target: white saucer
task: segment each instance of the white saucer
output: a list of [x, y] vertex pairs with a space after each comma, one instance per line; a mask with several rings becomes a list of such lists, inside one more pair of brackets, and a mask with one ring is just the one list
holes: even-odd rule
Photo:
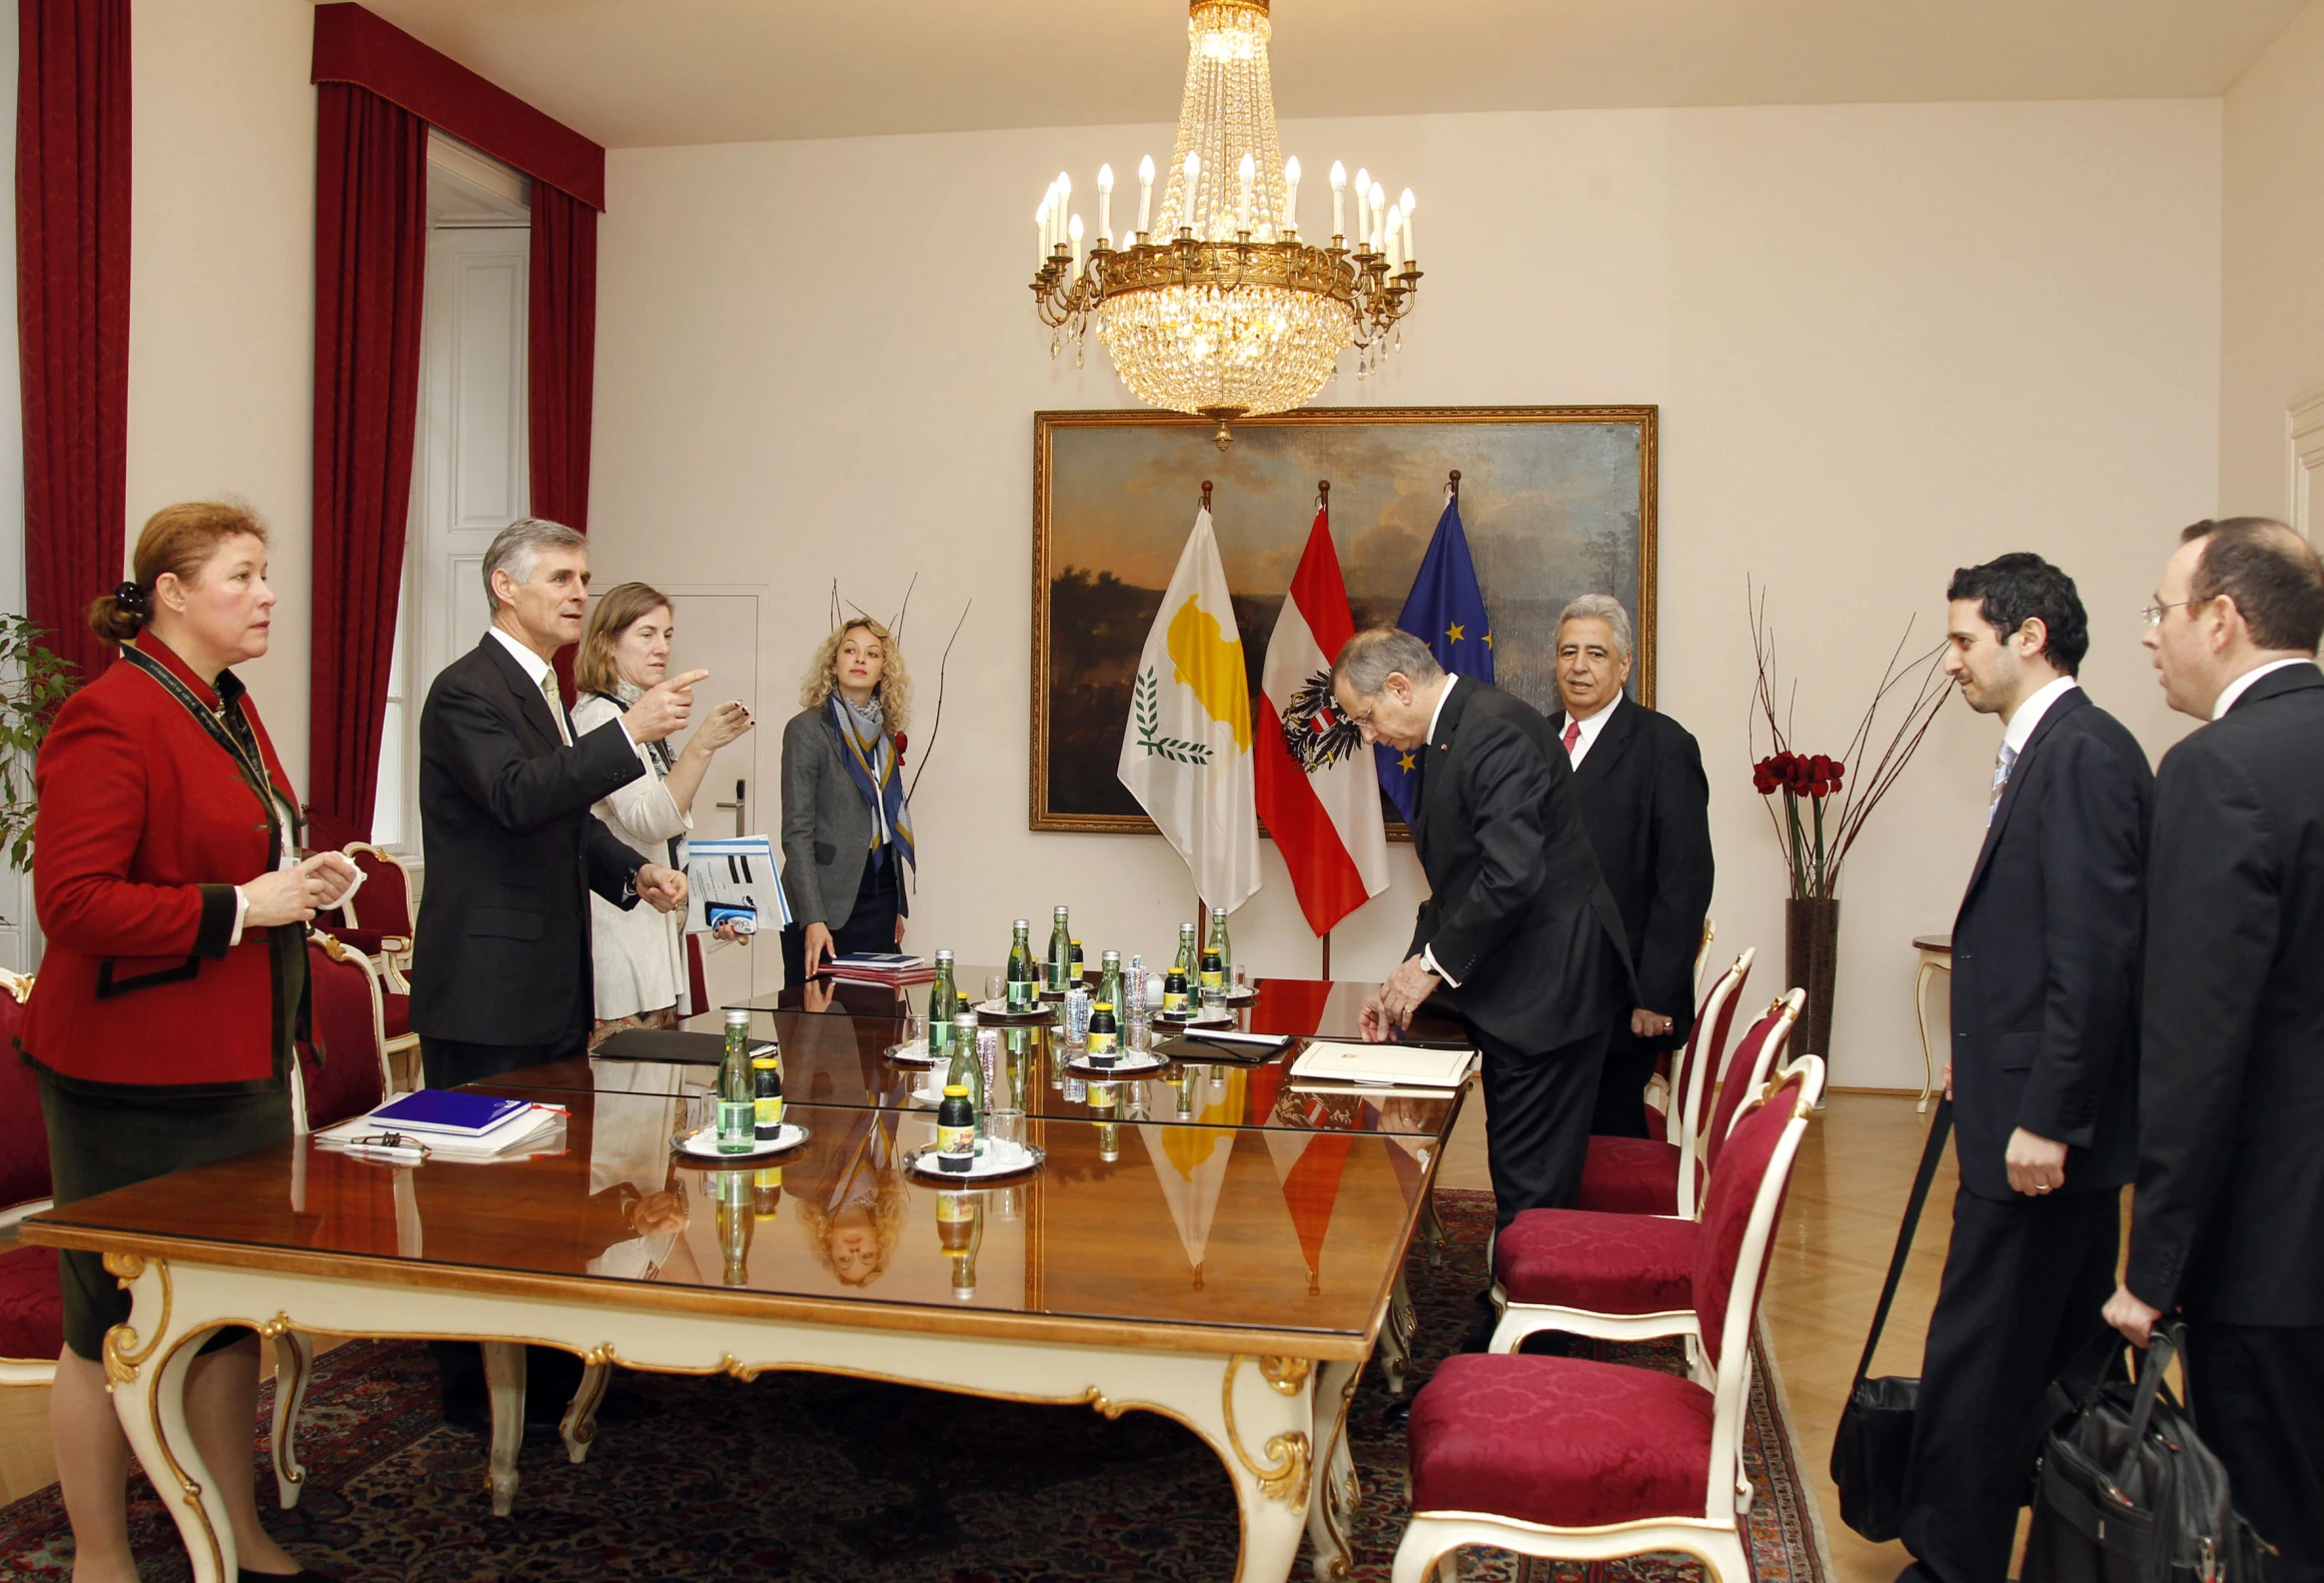
[[1026, 1022], [1053, 1021], [1057, 1014], [1055, 1002], [1038, 1002], [1033, 1008], [1011, 1011], [1004, 1000], [996, 999], [976, 1003], [973, 1008], [980, 1017], [1001, 1021]]
[[1076, 1075], [1089, 1079], [1105, 1081], [1144, 1077], [1171, 1064], [1171, 1058], [1154, 1054], [1150, 1051], [1134, 1051], [1124, 1050], [1113, 1066], [1102, 1066], [1092, 1063], [1085, 1056], [1067, 1061], [1067, 1069]]
[[989, 1180], [1018, 1174], [1037, 1168], [1045, 1159], [1044, 1150], [1002, 1139], [978, 1138], [975, 1156], [966, 1172], [945, 1170], [938, 1164], [938, 1151], [934, 1143], [909, 1152], [905, 1157], [913, 1172], [923, 1180], [952, 1183]]
[[798, 1148], [810, 1139], [811, 1131], [804, 1126], [786, 1121], [781, 1125], [775, 1138], [764, 1142], [756, 1142], [747, 1152], [731, 1153], [717, 1150], [715, 1125], [705, 1126], [690, 1134], [673, 1137], [672, 1147], [686, 1158], [707, 1163], [737, 1163], [785, 1152]]
[[1158, 1010], [1151, 1014], [1154, 1023], [1189, 1028], [1209, 1026], [1232, 1026], [1237, 1018], [1230, 1010], [1197, 1008], [1187, 1011], [1168, 1011]]

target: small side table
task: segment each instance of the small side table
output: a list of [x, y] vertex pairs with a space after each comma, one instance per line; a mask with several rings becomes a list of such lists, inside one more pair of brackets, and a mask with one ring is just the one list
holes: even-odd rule
[[1924, 1060], [1924, 1085], [1915, 1109], [1924, 1113], [1938, 1084], [1925, 1007], [1925, 990], [1930, 975], [1941, 972], [1949, 979], [1951, 967], [1951, 935], [1947, 932], [1915, 936], [1911, 943], [1920, 956], [1915, 983], [1915, 1008]]

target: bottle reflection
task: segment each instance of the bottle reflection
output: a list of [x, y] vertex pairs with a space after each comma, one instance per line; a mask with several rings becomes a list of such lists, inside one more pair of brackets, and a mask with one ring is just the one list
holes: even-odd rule
[[755, 1219], [761, 1221], [773, 1220], [777, 1215], [782, 1191], [783, 1173], [781, 1167], [768, 1167], [756, 1171], [752, 1178], [752, 1212]]
[[976, 1256], [982, 1239], [981, 1193], [971, 1190], [943, 1186], [936, 1193], [936, 1219], [939, 1244], [949, 1265], [950, 1287], [954, 1299], [965, 1302], [974, 1298], [976, 1287]]
[[722, 1263], [722, 1284], [731, 1287], [747, 1285], [747, 1262], [755, 1230], [752, 1171], [723, 1170], [712, 1173], [716, 1228]]
[[1111, 1163], [1119, 1160], [1120, 1154], [1119, 1123], [1110, 1120], [1099, 1123], [1096, 1130], [1099, 1158], [1104, 1162]]

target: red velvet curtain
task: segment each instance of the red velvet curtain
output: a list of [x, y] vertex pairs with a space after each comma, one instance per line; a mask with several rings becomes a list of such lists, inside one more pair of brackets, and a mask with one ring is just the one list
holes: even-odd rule
[[[593, 390], [598, 214], [590, 204], [538, 180], [532, 187], [529, 311], [529, 432], [532, 515], [586, 532]], [[567, 702], [574, 700], [571, 649], [559, 653], [557, 664]]]
[[314, 612], [310, 741], [311, 844], [321, 848], [370, 837], [412, 491], [427, 238], [427, 122], [363, 87], [319, 84], [316, 370], [314, 414]]
[[110, 662], [110, 650], [90, 632], [84, 616], [91, 602], [120, 582], [125, 556], [126, 428], [130, 253], [130, 77], [128, 0], [21, 0], [17, 143], [17, 238], [28, 615], [49, 632], [46, 645], [93, 677]]

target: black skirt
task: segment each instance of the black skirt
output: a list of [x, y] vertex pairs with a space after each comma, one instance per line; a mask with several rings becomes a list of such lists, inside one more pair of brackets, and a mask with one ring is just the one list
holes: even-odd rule
[[[898, 874], [902, 864], [890, 851], [882, 861], [867, 860], [851, 912], [844, 923], [833, 931], [833, 949], [842, 952], [890, 952], [896, 949], [895, 927], [901, 904]], [[780, 931], [785, 986], [796, 986], [804, 980], [804, 925], [794, 923]]]
[[[192, 1097], [122, 1085], [91, 1087], [63, 1084], [43, 1069], [38, 1082], [49, 1143], [54, 1202], [60, 1206], [178, 1171], [242, 1155], [292, 1137], [291, 1090], [284, 1084], [257, 1092]], [[100, 1362], [106, 1331], [129, 1318], [132, 1300], [95, 1251], [63, 1250], [60, 1257], [64, 1339], [71, 1352]], [[250, 1332], [242, 1326], [219, 1331], [201, 1350], [207, 1352], [231, 1345]]]

